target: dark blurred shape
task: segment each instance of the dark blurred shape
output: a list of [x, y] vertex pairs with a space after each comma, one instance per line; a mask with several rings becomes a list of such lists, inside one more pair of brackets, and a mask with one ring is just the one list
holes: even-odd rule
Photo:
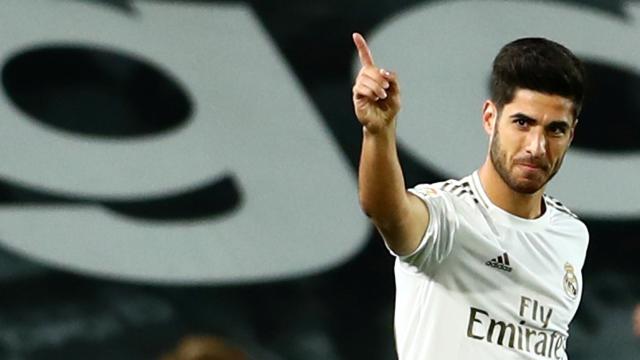
[[636, 73], [631, 69], [626, 69], [617, 65], [601, 63], [587, 60], [585, 64], [587, 69], [587, 91], [586, 98], [574, 141], [575, 146], [599, 151], [612, 152], [634, 152], [640, 150], [640, 101], [640, 74]]
[[193, 106], [185, 90], [167, 73], [145, 60], [123, 52], [103, 48], [75, 45], [51, 45], [43, 47], [31, 49], [15, 55], [7, 60], [2, 69], [2, 83], [7, 94], [17, 107], [39, 122], [67, 131], [87, 135], [118, 138], [140, 136], [173, 130], [187, 121], [193, 110]]
[[231, 174], [195, 189], [178, 194], [155, 198], [135, 200], [101, 202], [105, 207], [120, 214], [135, 218], [164, 221], [179, 220], [194, 220], [212, 217], [218, 215], [224, 215], [238, 208], [241, 201], [240, 185]]
[[181, 339], [175, 349], [171, 352], [162, 356], [159, 360], [249, 360], [247, 354], [239, 348], [218, 337], [209, 335], [190, 335]]
[[67, 204], [81, 204], [100, 205], [118, 214], [132, 218], [153, 221], [194, 221], [227, 215], [238, 209], [243, 200], [241, 184], [233, 174], [229, 174], [192, 188], [177, 193], [161, 194], [147, 198], [143, 197], [121, 200], [109, 200], [87, 197], [83, 198], [77, 197], [73, 198], [46, 192], [40, 189], [34, 189], [18, 183], [0, 179], [0, 205], [7, 205], [18, 206], [22, 205]]

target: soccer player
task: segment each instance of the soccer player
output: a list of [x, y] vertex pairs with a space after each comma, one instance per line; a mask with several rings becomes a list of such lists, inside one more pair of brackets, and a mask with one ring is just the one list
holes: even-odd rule
[[[580, 61], [564, 46], [543, 38], [522, 38], [505, 45], [493, 61], [490, 98], [484, 102], [481, 119], [489, 141], [486, 159], [479, 169], [464, 178], [431, 184], [421, 184], [407, 191], [397, 153], [395, 128], [400, 107], [400, 90], [397, 75], [376, 66], [364, 38], [356, 32], [353, 36], [362, 67], [353, 85], [353, 102], [356, 115], [363, 128], [363, 139], [359, 171], [359, 195], [362, 208], [381, 234], [387, 247], [395, 257], [396, 300], [395, 305], [395, 331], [397, 351], [401, 360], [504, 359], [565, 359], [569, 325], [577, 310], [582, 294], [582, 270], [588, 242], [588, 232], [584, 224], [560, 202], [544, 193], [546, 185], [558, 171], [573, 138], [583, 100], [584, 68]], [[456, 134], [439, 134], [424, 132], [424, 142], [435, 136], [451, 136], [454, 142]]]

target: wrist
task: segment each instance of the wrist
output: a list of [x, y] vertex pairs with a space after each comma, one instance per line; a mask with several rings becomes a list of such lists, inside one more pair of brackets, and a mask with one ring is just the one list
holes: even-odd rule
[[376, 135], [388, 135], [392, 134], [395, 135], [396, 129], [396, 122], [395, 118], [390, 121], [386, 122], [383, 124], [373, 124], [363, 125], [362, 128], [363, 134]]
[[388, 124], [390, 125], [379, 127], [370, 127], [364, 126], [362, 127], [363, 137], [365, 139], [375, 140], [376, 142], [381, 141], [390, 142], [394, 142], [396, 137], [396, 132], [395, 125]]

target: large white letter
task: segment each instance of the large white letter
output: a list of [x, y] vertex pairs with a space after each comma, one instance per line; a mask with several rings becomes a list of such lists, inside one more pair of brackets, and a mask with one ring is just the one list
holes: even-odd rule
[[155, 282], [229, 282], [292, 277], [328, 268], [351, 257], [363, 244], [369, 227], [358, 208], [356, 184], [344, 158], [308, 98], [249, 9], [242, 5], [226, 5], [135, 2], [136, 16], [127, 16], [83, 2], [36, 0], [4, 0], [2, 6], [3, 19], [0, 23], [0, 50], [5, 62], [12, 56], [41, 46], [66, 45], [93, 47], [120, 52], [149, 63], [169, 73], [189, 91], [196, 107], [192, 118], [178, 131], [135, 139], [107, 140], [59, 132], [28, 119], [5, 96], [0, 98], [0, 152], [0, 176], [5, 180], [55, 195], [110, 200], [154, 199], [190, 191], [230, 173], [235, 175], [244, 199], [239, 210], [220, 218], [194, 221], [152, 222], [125, 217], [96, 206], [3, 205], [0, 209], [1, 242], [16, 253], [67, 269], [103, 276]]

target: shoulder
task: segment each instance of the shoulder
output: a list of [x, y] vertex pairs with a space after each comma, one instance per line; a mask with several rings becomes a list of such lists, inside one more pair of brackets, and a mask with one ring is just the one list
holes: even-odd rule
[[580, 245], [586, 249], [589, 239], [589, 234], [588, 229], [584, 222], [577, 215], [561, 202], [557, 199], [551, 196], [545, 194], [544, 198], [547, 210], [551, 212], [551, 223], [555, 231], [575, 239]]
[[437, 197], [445, 197], [453, 201], [462, 201], [477, 204], [479, 203], [477, 195], [472, 184], [471, 177], [469, 176], [459, 179], [451, 179], [430, 184], [420, 184], [411, 189], [411, 191], [424, 198]]
[[561, 202], [557, 199], [549, 195], [545, 194], [544, 199], [548, 211], [551, 211], [553, 220], [556, 225], [565, 225], [574, 229], [577, 231], [588, 235], [588, 231], [586, 226], [579, 217], [571, 210]]
[[579, 217], [566, 206], [561, 202], [557, 199], [547, 194], [544, 194], [544, 199], [545, 203], [550, 210], [559, 212], [563, 214], [573, 218], [581, 222], [579, 219]]

